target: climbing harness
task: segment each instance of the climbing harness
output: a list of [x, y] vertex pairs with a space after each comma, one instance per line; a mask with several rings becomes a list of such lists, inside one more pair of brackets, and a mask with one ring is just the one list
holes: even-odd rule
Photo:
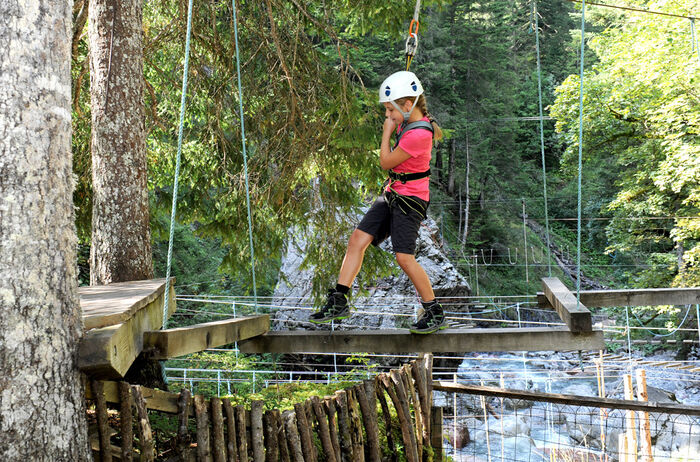
[[410, 70], [410, 66], [418, 47], [418, 36], [417, 34], [419, 26], [419, 20], [418, 20], [420, 9], [420, 0], [416, 0], [416, 5], [414, 10], [414, 14], [409, 26], [408, 35], [405, 44], [406, 67], [406, 71]]
[[[419, 201], [409, 196], [405, 196], [398, 193], [393, 189], [393, 184], [398, 181], [405, 185], [407, 182], [429, 177], [431, 172], [431, 169], [421, 172], [396, 172], [391, 169], [387, 172], [389, 177], [384, 183], [382, 190], [385, 198], [390, 208], [397, 205], [404, 214], [408, 214], [412, 210], [417, 212], [424, 219], [427, 215], [427, 204], [423, 201]], [[408, 132], [412, 130], [419, 129], [427, 130], [433, 133], [434, 131], [432, 124], [425, 121], [421, 120], [415, 122], [402, 124], [394, 145], [392, 151], [397, 148], [401, 138]]]

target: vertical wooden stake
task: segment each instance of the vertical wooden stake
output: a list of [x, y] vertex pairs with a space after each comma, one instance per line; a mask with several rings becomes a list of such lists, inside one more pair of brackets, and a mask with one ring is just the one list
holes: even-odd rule
[[254, 462], [265, 462], [265, 457], [263, 435], [263, 402], [259, 400], [255, 400], [251, 402], [251, 436], [253, 456]]
[[397, 371], [392, 369], [389, 376], [383, 374], [379, 376], [393, 403], [397, 413], [403, 438], [406, 455], [408, 462], [418, 462], [415, 437], [408, 409], [407, 399], [402, 380]]
[[386, 431], [387, 445], [392, 462], [398, 460], [397, 450], [393, 435], [393, 428], [391, 416], [387, 401], [385, 395], [385, 389], [383, 377], [386, 374], [380, 374], [375, 379], [375, 386], [377, 397], [381, 407]]
[[324, 398], [324, 406], [328, 419], [328, 424], [331, 442], [335, 456], [337, 461], [340, 462], [341, 458], [341, 454], [338, 433], [338, 428], [336, 406], [335, 401], [332, 397], [328, 396]]
[[[628, 462], [636, 462], [637, 458], [637, 448], [636, 425], [636, 421], [635, 412], [631, 410], [626, 410], [626, 421], [627, 433], [626, 444], [628, 455]], [[628, 400], [634, 400], [634, 396], [632, 378], [631, 374], [626, 374], [623, 376], [625, 399]]]
[[238, 457], [240, 461], [248, 462], [248, 455], [246, 415], [246, 409], [241, 405], [236, 405], [234, 410], [236, 422], [238, 449]]
[[[423, 416], [421, 410], [421, 404], [419, 400], [413, 380], [413, 367], [409, 364], [402, 367], [399, 374], [402, 376], [409, 400], [409, 406], [412, 402], [413, 408], [413, 413], [414, 417], [416, 445], [419, 460], [422, 460], [423, 452]], [[427, 440], [425, 444], [430, 444]]]
[[378, 432], [378, 427], [376, 417], [376, 397], [369, 402], [368, 395], [364, 386], [369, 383], [373, 386], [372, 381], [365, 381], [365, 385], [355, 385], [354, 392], [361, 410], [365, 432], [367, 436], [368, 450], [368, 457], [370, 462], [381, 462], [381, 452], [379, 444]]
[[110, 438], [110, 429], [108, 423], [108, 419], [106, 401], [104, 394], [104, 386], [103, 382], [96, 380], [91, 380], [91, 386], [96, 406], [96, 414], [99, 439], [100, 459], [106, 462], [112, 462], [112, 456]]
[[210, 400], [210, 404], [212, 420], [212, 453], [214, 462], [226, 462], [226, 450], [224, 436], [222, 402], [220, 398], [216, 397], [212, 397]]
[[364, 446], [361, 419], [359, 412], [358, 405], [353, 388], [346, 389], [346, 393], [348, 408], [348, 413], [350, 420], [351, 439], [353, 447], [353, 452], [356, 462], [365, 462]]
[[279, 458], [281, 462], [291, 462], [288, 443], [288, 439], [281, 413], [277, 408], [272, 411], [274, 419], [275, 427], [277, 430], [277, 438], [279, 450]]
[[619, 454], [618, 459], [619, 462], [630, 462], [628, 447], [627, 435], [623, 433], [619, 434], [618, 449]]
[[291, 457], [290, 456], [292, 462], [305, 462], [301, 444], [295, 412], [287, 410], [283, 412], [282, 416], [288, 440], [288, 446]]
[[432, 446], [434, 455], [433, 460], [435, 462], [442, 462], [443, 458], [443, 407], [433, 407], [431, 410], [431, 446]]
[[420, 409], [416, 409], [416, 412], [420, 411], [423, 426], [421, 430], [424, 443], [427, 446], [431, 440], [431, 423], [430, 413], [431, 409], [429, 404], [430, 398], [428, 395], [425, 373], [425, 357], [422, 355], [411, 369], [418, 395], [418, 400], [420, 404]]
[[202, 395], [196, 395], [194, 398], [194, 402], [196, 422], [197, 432], [197, 450], [198, 460], [203, 461], [211, 461], [210, 436], [208, 412], [206, 400]]
[[325, 456], [325, 461], [330, 462], [336, 462], [336, 458], [335, 453], [331, 439], [329, 427], [329, 420], [327, 415], [325, 412], [318, 396], [312, 396], [310, 399], [311, 404], [318, 423], [319, 435]]
[[[644, 411], [639, 411], [640, 425], [640, 441], [642, 460], [644, 462], [653, 462], [653, 456], [651, 442], [651, 437], [649, 413]], [[645, 370], [641, 369], [636, 370], [637, 392], [637, 399], [640, 401], [648, 401], [647, 387]]]
[[130, 387], [128, 383], [121, 381], [118, 385], [120, 401], [120, 425], [122, 441], [121, 454], [121, 462], [133, 462], [133, 429], [132, 425], [133, 421], [133, 400]]
[[317, 460], [315, 447], [312, 440], [310, 424], [307, 418], [305, 406], [303, 403], [296, 403], [294, 407], [297, 425], [304, 457], [307, 462], [316, 462]]
[[338, 423], [340, 436], [341, 462], [354, 462], [355, 460], [352, 443], [351, 434], [347, 404], [347, 393], [343, 390], [335, 392], [335, 397], [338, 416]]
[[265, 462], [278, 462], [279, 456], [279, 444], [277, 436], [278, 434], [274, 413], [273, 411], [269, 410], [264, 412], [263, 417], [264, 440], [265, 452]]
[[141, 390], [140, 386], [132, 386], [132, 395], [133, 395], [138, 416], [138, 423], [141, 452], [141, 461], [146, 462], [152, 462], [154, 459], [154, 449], [152, 436], [152, 432], [146, 408], [146, 403]]
[[227, 458], [228, 462], [239, 462], [236, 428], [236, 421], [234, 409], [229, 399], [223, 399], [222, 401], [224, 412], [226, 416], [226, 438]]
[[188, 428], [188, 424], [191, 398], [191, 394], [189, 390], [183, 387], [178, 398], [178, 427], [176, 439], [176, 453], [181, 456], [182, 456], [189, 446], [190, 442], [190, 436]]

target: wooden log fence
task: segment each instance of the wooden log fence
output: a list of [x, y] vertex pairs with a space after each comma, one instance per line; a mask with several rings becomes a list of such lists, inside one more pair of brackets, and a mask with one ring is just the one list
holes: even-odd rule
[[[426, 354], [408, 365], [338, 391], [332, 396], [310, 398], [288, 410], [264, 409], [263, 401], [252, 401], [246, 406], [232, 404], [229, 399], [215, 397], [208, 399], [200, 395], [193, 396], [184, 388], [179, 395], [122, 383], [92, 381], [85, 394], [95, 403], [97, 433], [92, 443], [95, 454], [101, 460], [248, 462], [380, 462], [384, 460], [398, 460], [398, 451], [403, 451], [408, 462], [442, 461], [442, 437], [431, 436], [435, 420], [431, 415], [432, 355]], [[154, 435], [149, 418], [149, 410], [173, 415], [175, 434], [171, 441], [165, 441], [162, 435]], [[115, 414], [119, 413], [119, 428], [110, 428], [108, 416]], [[115, 434], [120, 436], [121, 448], [111, 441]], [[135, 436], [131, 428], [137, 428]]]

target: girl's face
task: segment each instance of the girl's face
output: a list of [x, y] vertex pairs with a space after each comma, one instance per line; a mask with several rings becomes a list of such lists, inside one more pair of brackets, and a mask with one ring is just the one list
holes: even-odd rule
[[[398, 126], [404, 121], [403, 114], [399, 111], [389, 102], [384, 103], [385, 111], [385, 116], [392, 119]], [[399, 105], [404, 111], [409, 112], [412, 106], [412, 102], [410, 101], [405, 101], [403, 105]]]

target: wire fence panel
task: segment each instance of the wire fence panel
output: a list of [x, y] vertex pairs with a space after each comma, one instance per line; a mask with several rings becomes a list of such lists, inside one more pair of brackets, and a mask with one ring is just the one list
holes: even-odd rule
[[558, 461], [573, 462], [618, 461], [622, 462], [643, 461], [700, 461], [700, 416], [604, 408], [472, 394], [437, 392], [436, 403], [444, 408], [444, 452], [455, 461]]

